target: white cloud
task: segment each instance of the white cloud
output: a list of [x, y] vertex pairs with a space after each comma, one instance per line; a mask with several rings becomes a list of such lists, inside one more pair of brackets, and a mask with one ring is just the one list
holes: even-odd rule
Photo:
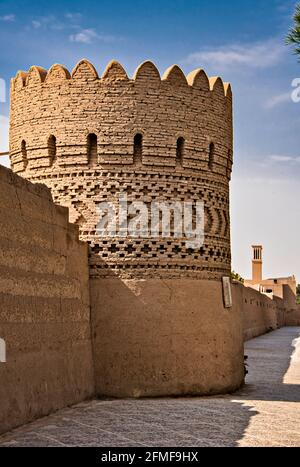
[[97, 33], [92, 29], [84, 29], [75, 34], [70, 35], [70, 37], [69, 37], [71, 42], [75, 42], [88, 44], [92, 42], [97, 36]]
[[287, 92], [272, 97], [266, 101], [264, 107], [268, 109], [271, 109], [279, 105], [287, 103], [292, 103], [292, 99], [291, 92]]
[[111, 42], [115, 40], [114, 36], [99, 34], [93, 29], [83, 29], [78, 32], [69, 36], [70, 41], [73, 42], [81, 43], [85, 44], [89, 44], [96, 40], [104, 42]]
[[35, 29], [54, 30], [62, 30], [66, 28], [67, 26], [66, 21], [61, 21], [53, 15], [45, 15], [47, 16], [42, 16], [36, 17], [32, 19], [29, 26], [27, 26], [27, 29]]
[[32, 26], [36, 29], [40, 28], [42, 25], [41, 21], [35, 20], [32, 21]]
[[26, 29], [29, 30], [39, 30], [62, 31], [67, 31], [68, 37], [70, 41], [85, 44], [89, 44], [96, 41], [107, 42], [112, 42], [116, 40], [116, 36], [99, 33], [93, 28], [83, 28], [80, 24], [83, 14], [68, 12], [60, 18], [51, 14], [49, 15], [33, 17]]
[[222, 69], [233, 67], [267, 68], [275, 65], [280, 62], [284, 53], [284, 48], [280, 42], [273, 40], [268, 40], [263, 42], [248, 44], [232, 44], [215, 48], [207, 48], [190, 54], [185, 61], [187, 63], [195, 66], [199, 66], [206, 64]]
[[73, 21], [78, 21], [82, 18], [82, 14], [80, 13], [74, 13], [68, 12], [70, 13], [65, 14], [65, 16], [68, 20]]
[[273, 155], [269, 157], [271, 158], [270, 159], [277, 162], [287, 162], [293, 160], [293, 158], [289, 156]]
[[37, 17], [31, 20], [30, 25], [27, 26], [27, 29], [32, 29], [30, 28], [37, 29], [43, 28], [46, 29], [52, 26], [56, 21], [55, 17], [51, 15], [47, 16], [43, 16]]
[[300, 157], [296, 157], [283, 155], [272, 155], [268, 157], [273, 161], [278, 162], [300, 162]]
[[14, 14], [6, 14], [8, 15], [0, 16], [0, 20], [3, 21], [7, 22], [11, 22], [15, 21], [16, 18]]

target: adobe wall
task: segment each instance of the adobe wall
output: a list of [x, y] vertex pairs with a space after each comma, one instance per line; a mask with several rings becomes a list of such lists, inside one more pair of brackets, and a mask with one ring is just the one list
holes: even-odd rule
[[68, 405], [76, 403], [91, 396], [94, 390], [91, 345], [88, 279], [87, 246], [78, 241], [78, 228], [68, 223], [68, 211], [64, 208], [53, 204], [50, 192], [45, 186], [31, 184], [0, 165], [0, 337], [5, 339], [7, 348], [7, 363], [0, 363], [0, 433]]
[[293, 293], [294, 287], [293, 289], [288, 285], [283, 285], [283, 295], [285, 303], [286, 310], [285, 317], [285, 325], [288, 326], [300, 326], [300, 304], [296, 304], [295, 301], [295, 296], [294, 291]]
[[300, 326], [300, 306], [299, 304], [292, 307], [290, 307], [286, 312], [285, 326]]
[[286, 310], [284, 300], [274, 296], [273, 299], [251, 288], [237, 282], [233, 282], [233, 291], [234, 299], [240, 301], [240, 308], [242, 313], [244, 340], [248, 340], [257, 336], [262, 335], [285, 325]]
[[243, 337], [241, 303], [241, 289], [237, 290], [233, 308], [225, 309], [223, 303], [221, 281], [178, 279], [159, 280], [161, 279], [133, 280], [113, 278], [102, 279], [92, 278], [90, 282], [91, 290], [92, 324], [94, 341], [96, 394], [100, 396], [135, 397], [151, 396], [217, 394], [235, 390], [240, 386], [244, 378], [243, 365]]

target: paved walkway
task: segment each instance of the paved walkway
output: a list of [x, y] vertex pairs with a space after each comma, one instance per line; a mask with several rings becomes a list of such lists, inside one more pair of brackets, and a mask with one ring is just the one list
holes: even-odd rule
[[246, 353], [249, 357], [249, 373], [246, 386], [234, 395], [206, 398], [171, 398], [148, 400], [97, 400], [83, 403], [32, 423], [0, 438], [0, 446], [120, 446], [174, 447], [231, 446], [300, 446], [300, 328], [288, 327], [249, 341], [246, 345]]

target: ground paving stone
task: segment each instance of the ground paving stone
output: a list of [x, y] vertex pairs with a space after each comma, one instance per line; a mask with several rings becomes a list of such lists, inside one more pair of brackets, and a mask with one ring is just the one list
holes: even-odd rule
[[0, 437], [0, 446], [68, 446], [139, 447], [169, 447], [241, 446], [300, 446], [300, 327], [287, 327], [248, 341], [245, 345], [245, 352], [248, 356], [249, 370], [245, 386], [236, 393], [217, 397], [203, 398], [171, 398], [130, 400], [96, 400], [88, 401], [66, 409], [17, 429]]

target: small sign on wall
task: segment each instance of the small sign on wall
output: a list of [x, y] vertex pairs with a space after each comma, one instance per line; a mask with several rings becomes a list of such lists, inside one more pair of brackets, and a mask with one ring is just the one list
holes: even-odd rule
[[5, 339], [0, 338], [0, 363], [5, 363], [6, 361], [6, 344], [4, 340]]
[[227, 308], [231, 308], [232, 306], [232, 298], [231, 281], [230, 277], [224, 276], [222, 279], [223, 287], [223, 291], [224, 307]]

